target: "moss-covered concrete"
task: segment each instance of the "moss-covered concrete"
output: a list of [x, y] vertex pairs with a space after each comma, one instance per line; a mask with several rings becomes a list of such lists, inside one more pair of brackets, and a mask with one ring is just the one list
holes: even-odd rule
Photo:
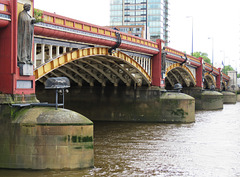
[[219, 92], [215, 91], [203, 90], [200, 88], [193, 87], [195, 88], [190, 88], [186, 89], [185, 87], [184, 92], [184, 93], [188, 94], [195, 98], [195, 104], [196, 102], [195, 109], [198, 110], [216, 110], [223, 109], [223, 94], [222, 94]]
[[188, 95], [182, 93], [172, 92], [166, 92], [168, 93], [164, 93], [160, 98], [160, 101], [163, 109], [162, 114], [163, 120], [166, 122], [175, 122], [186, 123], [190, 123], [195, 121], [195, 99], [192, 97]]
[[38, 103], [39, 101], [39, 99], [38, 101], [35, 94], [23, 95], [25, 94], [0, 94], [0, 104], [17, 104], [21, 103], [19, 104], [30, 103]]
[[93, 146], [93, 123], [85, 117], [73, 111], [62, 109], [55, 110], [55, 108], [46, 107], [22, 108], [19, 110], [13, 110], [7, 105], [0, 105], [1, 112], [0, 119], [1, 122], [0, 127], [0, 168], [25, 169], [72, 169], [93, 167], [94, 163]]
[[202, 108], [199, 110], [214, 110], [223, 109], [223, 96], [220, 92], [214, 91], [203, 91], [201, 95], [201, 101], [200, 99], [201, 105], [198, 106]]
[[[158, 87], [135, 88], [125, 87], [104, 87], [106, 88], [98, 87], [93, 88], [89, 87], [81, 87], [83, 88], [75, 87], [70, 87], [70, 93], [66, 96], [65, 107], [86, 115], [90, 120], [97, 121], [117, 121], [140, 122], [149, 122], [182, 123], [194, 122], [195, 118], [194, 111], [195, 107], [193, 104], [194, 102], [195, 105], [194, 98], [184, 94], [178, 93], [164, 93], [163, 90]], [[42, 101], [53, 102], [54, 100], [54, 94], [42, 89], [36, 91], [37, 93], [38, 99]]]
[[240, 94], [237, 94], [237, 102], [240, 102]]
[[228, 91], [223, 91], [221, 92], [223, 95], [223, 103], [226, 104], [236, 104], [237, 98], [236, 94], [232, 92]]

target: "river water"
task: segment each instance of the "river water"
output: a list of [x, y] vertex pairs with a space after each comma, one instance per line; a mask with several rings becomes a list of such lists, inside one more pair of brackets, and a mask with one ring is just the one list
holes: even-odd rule
[[109, 123], [103, 122], [99, 123], [95, 123], [94, 141], [95, 157], [95, 168], [89, 169], [65, 171], [35, 171], [13, 170], [0, 170], [0, 176], [43, 177], [58, 177], [101, 176], [149, 176], [172, 177], [176, 176], [211, 177], [240, 177], [240, 103], [233, 105], [224, 105], [224, 110], [214, 111], [200, 111], [196, 112], [196, 122], [191, 124], [173, 124], [145, 123]]

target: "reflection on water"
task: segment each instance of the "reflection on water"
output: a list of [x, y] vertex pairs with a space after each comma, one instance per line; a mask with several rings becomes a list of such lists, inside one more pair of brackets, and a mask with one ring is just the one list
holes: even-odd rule
[[9, 170], [0, 170], [0, 176], [22, 176], [26, 177], [30, 176], [39, 177], [52, 176], [56, 177], [97, 176], [185, 176], [198, 176], [202, 177], [211, 176], [235, 177], [240, 175], [240, 103], [233, 105], [224, 105], [224, 110], [214, 111], [206, 111], [196, 112], [196, 122], [192, 124], [163, 124], [153, 123], [149, 124], [141, 123], [95, 123], [95, 168], [90, 169], [67, 171], [31, 171]]

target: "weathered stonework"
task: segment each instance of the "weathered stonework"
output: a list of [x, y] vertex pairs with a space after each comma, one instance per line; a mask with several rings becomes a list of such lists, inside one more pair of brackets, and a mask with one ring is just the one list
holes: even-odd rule
[[220, 92], [207, 90], [202, 90], [201, 88], [197, 88], [191, 88], [182, 90], [187, 94], [190, 95], [195, 98], [196, 107], [196, 110], [214, 110], [223, 109], [223, 96]]
[[0, 94], [0, 104], [13, 104], [22, 103], [20, 104], [29, 103], [38, 103], [39, 101], [39, 99], [38, 101], [35, 94], [23, 95], [25, 94], [13, 94], [15, 95], [7, 94]]
[[[94, 163], [93, 144], [93, 123], [85, 117], [75, 112], [64, 109], [55, 110], [55, 108], [44, 107], [36, 107], [32, 108], [23, 108], [19, 111], [12, 113], [12, 119], [1, 116], [0, 143], [0, 168], [27, 169], [69, 169], [93, 167]], [[8, 109], [6, 105], [4, 109]]]
[[[71, 87], [69, 94], [65, 101], [65, 107], [69, 108], [85, 115], [90, 119], [96, 121], [117, 121], [140, 122], [152, 122], [175, 123], [187, 123], [195, 121], [195, 102], [193, 98], [185, 94], [174, 92], [166, 93], [158, 87], [154, 87], [138, 88], [136, 89], [127, 87], [109, 88], [93, 88], [89, 87], [85, 88], [77, 88]], [[53, 97], [54, 94], [41, 89], [37, 94], [38, 98], [42, 101], [52, 102], [54, 98]]]
[[237, 102], [240, 102], [240, 94], [237, 94]]
[[226, 104], [235, 104], [237, 100], [237, 97], [235, 93], [227, 91], [224, 91], [222, 92], [223, 96], [223, 103]]

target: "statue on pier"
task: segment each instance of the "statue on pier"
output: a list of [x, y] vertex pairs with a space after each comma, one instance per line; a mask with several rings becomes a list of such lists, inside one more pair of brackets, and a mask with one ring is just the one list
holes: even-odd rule
[[36, 22], [35, 18], [31, 17], [28, 13], [28, 12], [31, 8], [31, 5], [27, 3], [25, 4], [24, 5], [24, 9], [23, 11], [19, 13], [18, 20], [18, 53], [17, 57], [18, 61], [18, 65], [23, 64], [28, 64], [32, 65], [31, 57], [32, 53], [32, 46], [34, 27], [34, 23], [36, 23]]

